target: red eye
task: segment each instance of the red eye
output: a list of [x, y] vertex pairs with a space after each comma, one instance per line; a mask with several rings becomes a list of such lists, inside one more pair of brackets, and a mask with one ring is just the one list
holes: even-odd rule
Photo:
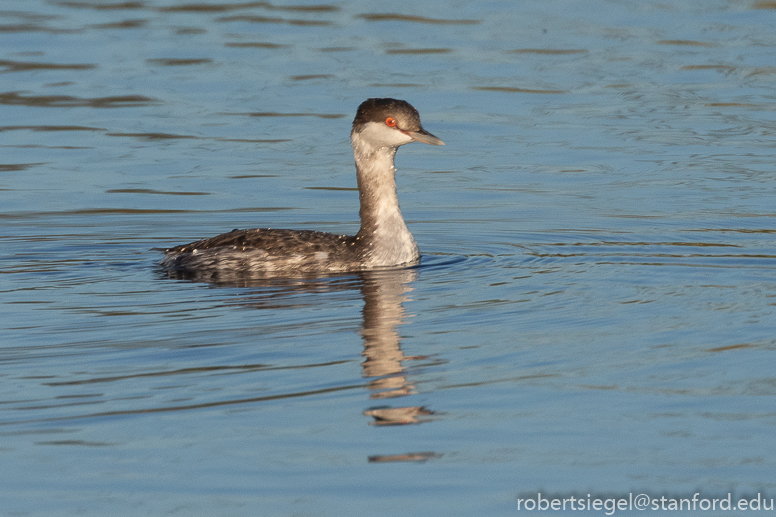
[[396, 125], [397, 124], [395, 119], [391, 117], [387, 117], [385, 121], [385, 124], [390, 127], [395, 127]]

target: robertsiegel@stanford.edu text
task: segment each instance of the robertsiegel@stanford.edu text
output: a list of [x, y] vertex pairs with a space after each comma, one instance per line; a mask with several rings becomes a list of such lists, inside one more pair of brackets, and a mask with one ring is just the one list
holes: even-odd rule
[[766, 498], [759, 494], [751, 498], [743, 497], [734, 499], [731, 493], [722, 498], [702, 497], [700, 493], [696, 493], [689, 497], [669, 497], [665, 496], [653, 497], [643, 493], [635, 495], [631, 492], [628, 496], [616, 497], [607, 497], [586, 495], [588, 497], [566, 496], [543, 497], [541, 493], [537, 493], [536, 497], [522, 497], [517, 499], [517, 510], [522, 511], [566, 511], [570, 510], [595, 511], [602, 511], [609, 516], [618, 511], [647, 510], [662, 510], [719, 511], [774, 510], [774, 498]]

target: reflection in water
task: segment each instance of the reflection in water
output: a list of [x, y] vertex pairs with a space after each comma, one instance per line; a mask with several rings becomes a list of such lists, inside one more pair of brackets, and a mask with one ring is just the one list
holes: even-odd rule
[[427, 421], [419, 417], [433, 414], [434, 413], [420, 406], [415, 406], [411, 407], [400, 407], [396, 408], [388, 407], [379, 407], [368, 410], [363, 413], [367, 416], [371, 416], [375, 419], [373, 425], [385, 426], [386, 425], [400, 425], [420, 423]]
[[[406, 314], [402, 304], [407, 298], [406, 294], [411, 290], [410, 283], [417, 278], [417, 270], [408, 270], [376, 271], [363, 273], [362, 293], [364, 298], [363, 321], [364, 352], [363, 377], [373, 379], [369, 384], [372, 399], [386, 399], [404, 396], [413, 392], [413, 386], [408, 382], [404, 370], [403, 361], [425, 358], [421, 356], [405, 356], [400, 346], [401, 339], [396, 327], [404, 322]], [[374, 425], [389, 425], [421, 423], [420, 416], [432, 414], [423, 407], [412, 406], [410, 407], [378, 407], [367, 410], [363, 413], [374, 418]]]
[[372, 463], [397, 462], [421, 462], [440, 457], [440, 454], [432, 452], [420, 452], [416, 453], [409, 453], [393, 455], [377, 455], [369, 457], [369, 462]]
[[[251, 294], [245, 299], [240, 299], [239, 305], [252, 307], [256, 309], [272, 309], [301, 307], [302, 302], [296, 297], [290, 305], [284, 299], [299, 292], [318, 293], [345, 290], [360, 289], [364, 300], [362, 334], [364, 342], [362, 370], [363, 377], [369, 380], [367, 387], [371, 391], [370, 398], [383, 400], [414, 394], [414, 387], [406, 377], [404, 361], [426, 359], [426, 356], [406, 356], [400, 347], [401, 337], [396, 327], [404, 322], [406, 315], [403, 303], [409, 299], [407, 295], [412, 289], [410, 284], [417, 279], [418, 269], [388, 269], [375, 271], [365, 271], [354, 274], [321, 279], [300, 278], [259, 278], [237, 275], [226, 278], [222, 276], [214, 283], [212, 279], [187, 276], [178, 272], [160, 271], [162, 275], [182, 279], [207, 282], [220, 287], [262, 287], [262, 294]], [[372, 424], [378, 426], [423, 423], [433, 412], [421, 406], [393, 407], [386, 404], [364, 410], [364, 415], [374, 418]]]

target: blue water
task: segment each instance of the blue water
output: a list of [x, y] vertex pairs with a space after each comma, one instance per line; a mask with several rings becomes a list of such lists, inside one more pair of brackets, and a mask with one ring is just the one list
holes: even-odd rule
[[[771, 360], [776, 349], [776, 204], [773, 141], [776, 134], [776, 5], [762, 1], [426, 2], [299, 4], [0, 0], [0, 435], [0, 514], [17, 516], [106, 515], [330, 516], [371, 515], [519, 515], [517, 499], [536, 496], [625, 497], [641, 493], [657, 497], [776, 497], [775, 380]], [[160, 249], [242, 227], [283, 227], [351, 233], [358, 228], [358, 202], [348, 132], [357, 105], [375, 95], [404, 98], [419, 109], [425, 128], [446, 141], [446, 147], [407, 145], [396, 156], [401, 207], [423, 255], [421, 267], [403, 271], [223, 286], [170, 279], [158, 267]]]

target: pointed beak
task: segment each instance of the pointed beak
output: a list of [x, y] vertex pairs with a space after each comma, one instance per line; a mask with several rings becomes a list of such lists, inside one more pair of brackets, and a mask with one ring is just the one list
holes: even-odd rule
[[402, 131], [414, 140], [420, 142], [432, 145], [445, 145], [443, 141], [425, 130], [421, 128], [420, 130], [416, 131]]

